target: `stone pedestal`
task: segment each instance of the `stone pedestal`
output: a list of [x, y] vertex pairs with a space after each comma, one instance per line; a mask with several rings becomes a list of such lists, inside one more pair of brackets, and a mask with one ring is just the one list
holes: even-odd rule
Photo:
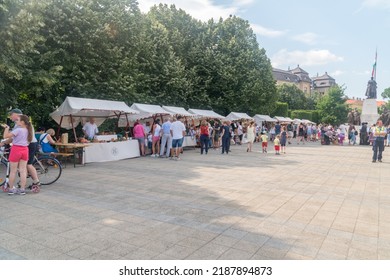
[[379, 117], [376, 99], [365, 99], [363, 102], [362, 112], [361, 117], [361, 122], [367, 122], [369, 126], [376, 123], [380, 116]]

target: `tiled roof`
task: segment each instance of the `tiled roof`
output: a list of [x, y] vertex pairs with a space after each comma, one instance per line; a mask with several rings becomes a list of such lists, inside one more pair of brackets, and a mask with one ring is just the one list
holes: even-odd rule
[[331, 77], [331, 76], [326, 73], [328, 72], [325, 72], [325, 74], [321, 76], [314, 77], [310, 78], [314, 81], [321, 80], [335, 80], [335, 79]]
[[295, 74], [304, 74], [308, 75], [308, 72], [307, 72], [301, 68], [300, 67], [299, 65], [294, 69], [293, 69], [289, 71]]
[[275, 80], [281, 81], [285, 81], [298, 83], [300, 81], [300, 77], [296, 75], [291, 73], [291, 72], [275, 68], [273, 68], [273, 76]]

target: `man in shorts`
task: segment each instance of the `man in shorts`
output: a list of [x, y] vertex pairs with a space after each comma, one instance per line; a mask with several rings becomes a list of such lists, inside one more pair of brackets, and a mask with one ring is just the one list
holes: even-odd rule
[[176, 158], [176, 160], [180, 160], [179, 153], [180, 155], [180, 150], [182, 146], [186, 130], [185, 126], [182, 121], [182, 117], [178, 116], [176, 121], [172, 123], [170, 130], [172, 137], [172, 153], [173, 157], [171, 157], [171, 159]]

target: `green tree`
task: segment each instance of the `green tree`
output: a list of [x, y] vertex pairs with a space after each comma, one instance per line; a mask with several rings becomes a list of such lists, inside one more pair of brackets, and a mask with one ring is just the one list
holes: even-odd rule
[[278, 85], [277, 89], [279, 96], [279, 100], [280, 102], [284, 102], [288, 104], [290, 110], [307, 109], [307, 104], [308, 100], [306, 97], [304, 92], [300, 90], [297, 86], [289, 84], [283, 84], [279, 86]]
[[217, 24], [210, 20], [208, 24], [209, 39], [211, 43], [208, 48], [214, 59], [209, 59], [213, 62], [214, 66], [212, 79], [208, 88], [208, 92], [213, 105], [220, 113], [227, 114], [231, 111], [248, 112], [246, 113], [253, 114], [271, 107], [274, 107], [277, 97], [275, 82], [272, 75], [272, 68], [270, 62], [265, 53], [265, 50], [260, 48], [248, 22], [237, 17], [233, 16], [223, 20], [221, 18]]
[[348, 107], [345, 103], [347, 98], [344, 93], [345, 89], [339, 86], [333, 86], [328, 92], [317, 104], [317, 109], [319, 112], [319, 117], [321, 122], [326, 123], [337, 125], [344, 123], [346, 121], [348, 112]]
[[390, 87], [385, 89], [384, 90], [382, 94], [381, 93], [382, 98], [386, 99], [390, 99]]

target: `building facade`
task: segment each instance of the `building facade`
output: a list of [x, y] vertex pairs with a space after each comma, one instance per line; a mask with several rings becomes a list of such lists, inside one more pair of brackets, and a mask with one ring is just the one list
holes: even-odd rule
[[293, 84], [296, 86], [308, 96], [315, 92], [317, 92], [323, 95], [327, 93], [332, 86], [336, 85], [335, 79], [328, 75], [326, 71], [324, 75], [323, 75], [310, 78], [309, 74], [298, 65], [297, 67], [291, 70], [290, 69], [286, 70], [288, 71], [275, 68], [273, 68], [273, 76], [276, 81], [276, 85], [289, 84]]
[[335, 79], [330, 76], [326, 71], [325, 74], [321, 76], [320, 76], [314, 77], [310, 78], [312, 79], [313, 91], [318, 93], [321, 95], [326, 95], [330, 88], [336, 85], [337, 85]]

